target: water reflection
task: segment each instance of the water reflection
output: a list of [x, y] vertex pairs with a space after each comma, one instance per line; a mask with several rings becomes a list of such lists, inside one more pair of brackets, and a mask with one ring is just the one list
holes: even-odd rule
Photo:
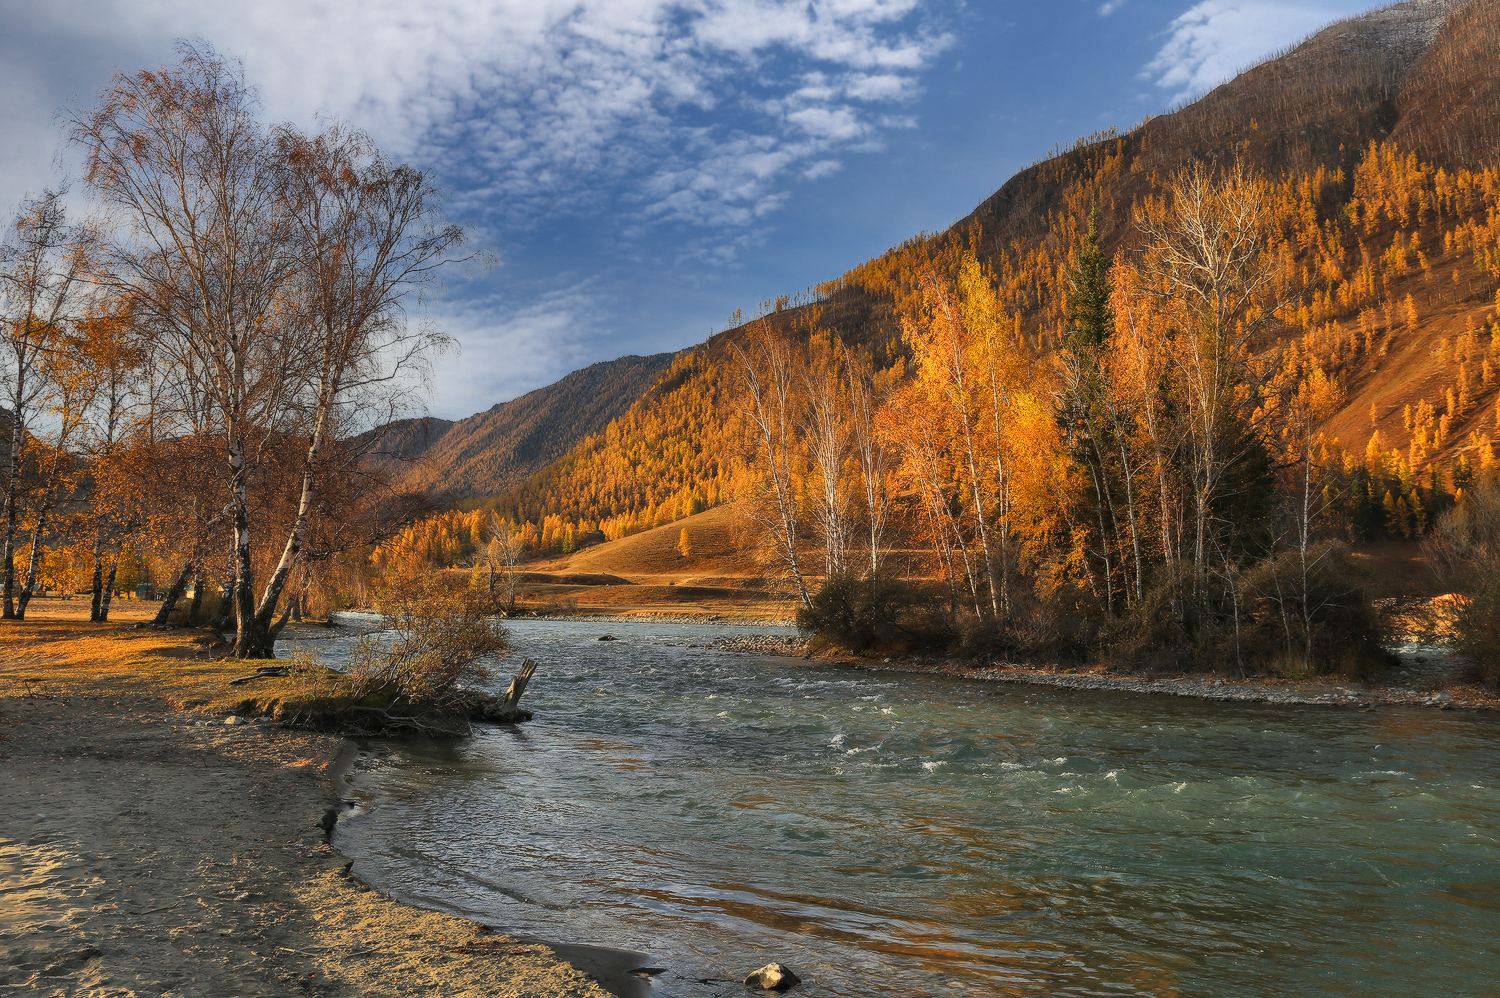
[[339, 842], [367, 877], [404, 895], [539, 937], [641, 949], [670, 971], [654, 983], [659, 995], [702, 996], [772, 958], [795, 966], [809, 995], [907, 994], [1104, 995], [1481, 995], [1500, 960], [1500, 725], [1485, 717], [1438, 712], [1289, 709], [880, 676], [686, 647], [713, 638], [716, 628], [652, 624], [607, 626], [622, 641], [597, 643], [603, 625], [523, 622], [515, 628], [516, 653], [543, 663], [527, 695], [538, 720], [519, 729], [490, 729], [465, 744], [406, 745], [373, 763], [360, 779], [377, 806], [341, 829]]

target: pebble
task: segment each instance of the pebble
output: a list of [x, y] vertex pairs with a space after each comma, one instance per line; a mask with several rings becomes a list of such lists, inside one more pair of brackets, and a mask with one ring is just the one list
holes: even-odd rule
[[1351, 691], [1341, 690], [1339, 695], [1288, 688], [1204, 678], [1141, 679], [1119, 676], [1083, 675], [1004, 667], [990, 668], [955, 666], [934, 660], [929, 663], [908, 662], [888, 666], [871, 663], [849, 663], [866, 670], [945, 674], [986, 681], [1041, 685], [1070, 689], [1120, 692], [1157, 693], [1213, 700], [1291, 705], [1356, 706], [1368, 708], [1377, 703], [1454, 709], [1451, 694], [1443, 693], [1423, 696], [1410, 691], [1373, 689], [1362, 699]]
[[717, 650], [794, 657], [800, 657], [807, 653], [807, 640], [797, 635], [732, 635], [717, 640], [706, 646]]
[[539, 614], [532, 612], [519, 613], [516, 619], [539, 620], [548, 620], [572, 623], [614, 623], [637, 624], [645, 623], [714, 624], [743, 624], [785, 627], [795, 626], [795, 619], [728, 619], [716, 615], [704, 616], [665, 612], [649, 612], [630, 614]]

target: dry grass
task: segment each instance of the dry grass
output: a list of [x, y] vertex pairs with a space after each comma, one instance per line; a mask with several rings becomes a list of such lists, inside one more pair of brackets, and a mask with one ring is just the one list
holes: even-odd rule
[[89, 623], [87, 600], [33, 600], [26, 621], [0, 621], [0, 696], [97, 696], [158, 695], [174, 708], [222, 712], [238, 708], [247, 694], [227, 685], [229, 679], [255, 670], [250, 666], [208, 646], [207, 631], [135, 629], [137, 624], [152, 619], [158, 604], [130, 601], [113, 605], [109, 623]]
[[[646, 531], [551, 559], [526, 564], [528, 578], [521, 588], [520, 608], [544, 613], [705, 617], [730, 617], [745, 620], [786, 620], [796, 611], [793, 603], [767, 592], [752, 550], [753, 535], [734, 506], [725, 505]], [[678, 550], [682, 529], [689, 531], [691, 555], [684, 557]], [[613, 584], [597, 584], [607, 579]]]
[[[755, 575], [754, 561], [746, 547], [750, 536], [741, 522], [735, 506], [723, 505], [654, 529], [588, 548], [548, 563], [544, 570], [556, 572], [613, 574], [637, 583], [661, 585], [692, 585], [706, 578], [743, 578]], [[692, 555], [684, 558], [677, 549], [683, 529], [689, 532]]]

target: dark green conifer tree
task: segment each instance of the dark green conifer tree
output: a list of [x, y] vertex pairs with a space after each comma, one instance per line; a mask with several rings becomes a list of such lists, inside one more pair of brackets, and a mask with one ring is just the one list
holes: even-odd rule
[[1120, 476], [1124, 473], [1119, 457], [1119, 438], [1111, 415], [1102, 359], [1113, 333], [1114, 319], [1110, 303], [1110, 261], [1099, 245], [1098, 208], [1091, 210], [1086, 234], [1070, 260], [1064, 275], [1067, 287], [1064, 338], [1065, 362], [1069, 371], [1068, 390], [1060, 416], [1076, 462], [1086, 471], [1092, 487], [1073, 515], [1094, 537], [1089, 545], [1091, 570], [1097, 573], [1104, 610], [1113, 616], [1129, 602], [1129, 575], [1126, 564], [1126, 544], [1117, 515]]
[[1065, 274], [1067, 286], [1066, 313], [1068, 336], [1067, 349], [1079, 362], [1086, 356], [1097, 362], [1098, 354], [1113, 335], [1114, 318], [1110, 302], [1109, 274], [1112, 262], [1099, 246], [1098, 211], [1096, 206], [1090, 213], [1087, 233], [1071, 260]]

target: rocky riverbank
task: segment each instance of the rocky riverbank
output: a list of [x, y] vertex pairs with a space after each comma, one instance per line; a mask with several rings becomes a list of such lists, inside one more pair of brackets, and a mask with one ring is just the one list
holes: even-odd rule
[[1297, 705], [1374, 708], [1380, 705], [1439, 708], [1500, 709], [1500, 698], [1473, 685], [1440, 689], [1321, 679], [1237, 679], [1198, 675], [1147, 677], [1116, 675], [1104, 672], [1003, 665], [990, 666], [941, 661], [871, 661], [844, 659], [843, 663], [863, 670], [944, 675], [979, 681], [1028, 684], [1080, 690], [1187, 697], [1225, 701]]
[[724, 651], [791, 657], [804, 657], [808, 652], [808, 643], [806, 638], [799, 635], [765, 634], [731, 635], [709, 643], [706, 647]]
[[[1500, 699], [1491, 692], [1463, 681], [1464, 666], [1446, 649], [1412, 644], [1393, 649], [1401, 663], [1376, 682], [1331, 679], [1241, 678], [1196, 674], [1145, 676], [1114, 673], [1104, 669], [1051, 668], [1011, 664], [984, 664], [942, 657], [873, 660], [846, 655], [821, 656], [818, 661], [874, 671], [945, 675], [981, 681], [1030, 684], [1082, 690], [1178, 696], [1227, 701], [1301, 705], [1369, 707], [1379, 704], [1429, 707], [1488, 709], [1500, 708]], [[725, 636], [703, 646], [723, 651], [794, 657], [810, 657], [807, 639], [798, 635], [751, 634]]]

